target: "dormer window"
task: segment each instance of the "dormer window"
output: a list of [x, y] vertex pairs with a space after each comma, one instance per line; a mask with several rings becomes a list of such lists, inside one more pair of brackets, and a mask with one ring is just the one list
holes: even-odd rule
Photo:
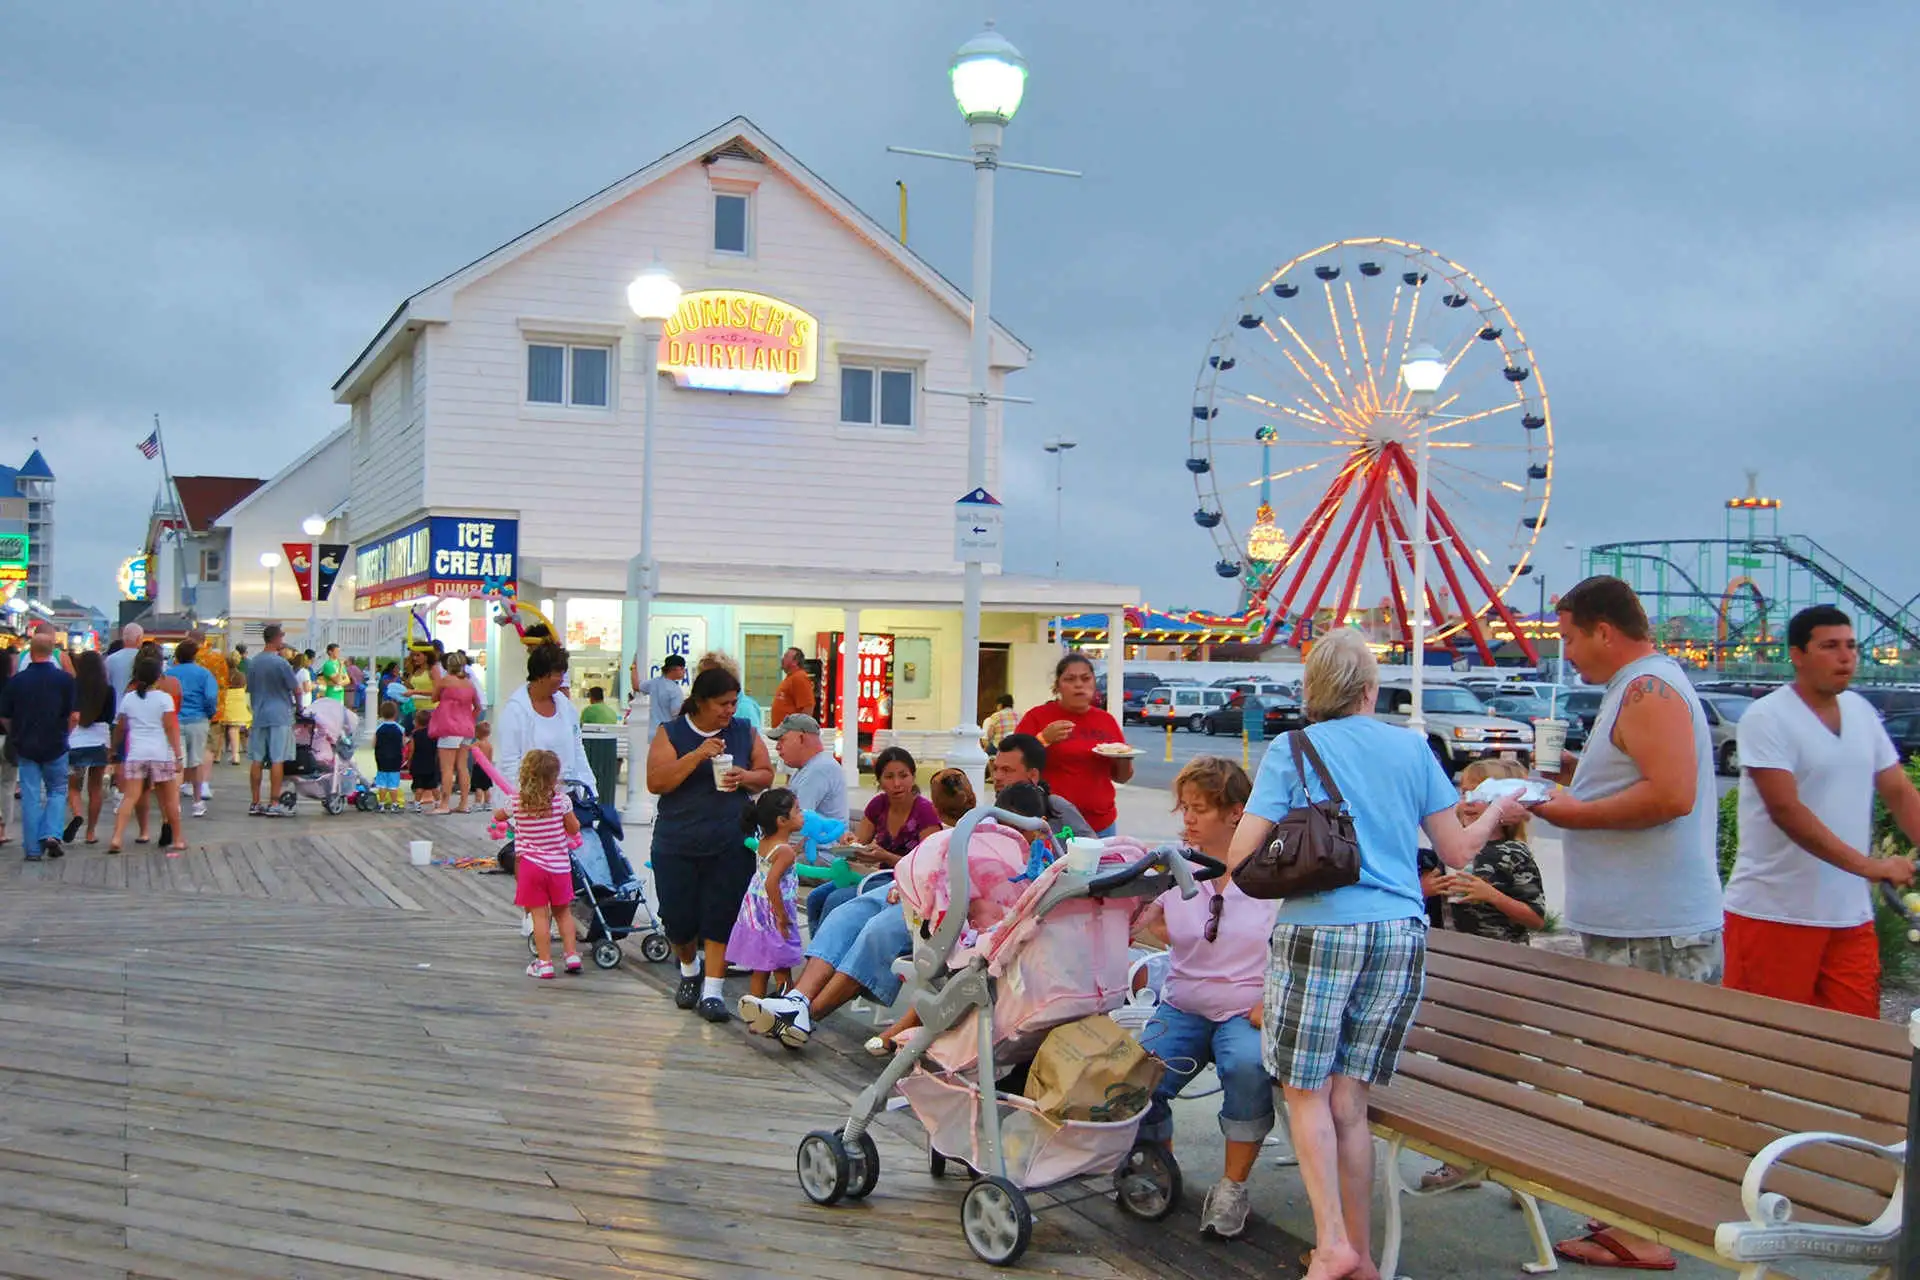
[[712, 247], [716, 253], [750, 255], [750, 194], [716, 191], [713, 196], [713, 234]]

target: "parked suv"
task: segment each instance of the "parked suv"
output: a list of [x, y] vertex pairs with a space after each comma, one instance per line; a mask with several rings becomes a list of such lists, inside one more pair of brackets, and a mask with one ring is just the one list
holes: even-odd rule
[[[1126, 670], [1123, 674], [1123, 723], [1141, 723], [1141, 711], [1147, 694], [1165, 682], [1154, 672]], [[1100, 674], [1096, 680], [1097, 704], [1104, 706], [1106, 701], [1107, 676]]]
[[[1429, 744], [1449, 776], [1475, 760], [1507, 755], [1530, 764], [1533, 734], [1531, 727], [1490, 714], [1478, 696], [1466, 688], [1442, 685], [1423, 688], [1423, 707]], [[1381, 686], [1375, 713], [1388, 723], [1407, 724], [1413, 692], [1408, 684], [1390, 684]]]
[[1223, 688], [1177, 685], [1161, 685], [1150, 691], [1143, 702], [1141, 718], [1144, 724], [1155, 725], [1179, 724], [1196, 733], [1204, 732], [1208, 713], [1225, 707], [1233, 691]]

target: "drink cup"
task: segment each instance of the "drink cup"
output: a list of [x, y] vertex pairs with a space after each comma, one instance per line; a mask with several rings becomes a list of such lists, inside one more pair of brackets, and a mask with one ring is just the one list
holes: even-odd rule
[[414, 840], [409, 842], [410, 861], [413, 866], [427, 866], [431, 864], [432, 841], [426, 840]]
[[1065, 856], [1068, 873], [1090, 875], [1097, 872], [1105, 847], [1104, 840], [1075, 838], [1068, 840]]
[[1545, 775], [1557, 774], [1562, 769], [1562, 757], [1569, 723], [1563, 719], [1544, 718], [1533, 720], [1534, 739], [1533, 765], [1536, 772]]
[[716, 788], [722, 791], [730, 791], [735, 789], [734, 784], [725, 776], [734, 766], [733, 757], [729, 754], [723, 753], [714, 757], [712, 763]]

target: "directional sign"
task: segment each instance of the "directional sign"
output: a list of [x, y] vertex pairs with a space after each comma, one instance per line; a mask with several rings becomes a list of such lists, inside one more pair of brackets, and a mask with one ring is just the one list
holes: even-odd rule
[[965, 495], [955, 503], [955, 558], [965, 563], [1000, 564], [1002, 557], [1003, 545], [1002, 504], [983, 488], [979, 488]]

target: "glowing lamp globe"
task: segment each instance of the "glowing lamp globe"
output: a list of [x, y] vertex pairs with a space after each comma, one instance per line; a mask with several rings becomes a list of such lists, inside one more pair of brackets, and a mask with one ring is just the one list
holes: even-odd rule
[[627, 287], [627, 298], [631, 309], [639, 319], [652, 321], [665, 321], [678, 310], [683, 290], [664, 266], [656, 263], [644, 271]]
[[969, 122], [1008, 123], [1022, 102], [1027, 74], [1027, 64], [1016, 48], [988, 24], [988, 28], [963, 45], [957, 52], [951, 65], [950, 76], [956, 103]]
[[1421, 344], [1408, 352], [1400, 368], [1400, 378], [1404, 388], [1418, 400], [1422, 397], [1430, 398], [1437, 393], [1447, 373], [1447, 365], [1440, 353], [1430, 344]]
[[277, 567], [281, 562], [282, 558], [278, 552], [267, 551], [260, 554], [259, 561], [262, 567], [271, 570]]
[[328, 523], [325, 518], [315, 514], [304, 519], [302, 523], [302, 530], [310, 538], [316, 538], [325, 533]]

